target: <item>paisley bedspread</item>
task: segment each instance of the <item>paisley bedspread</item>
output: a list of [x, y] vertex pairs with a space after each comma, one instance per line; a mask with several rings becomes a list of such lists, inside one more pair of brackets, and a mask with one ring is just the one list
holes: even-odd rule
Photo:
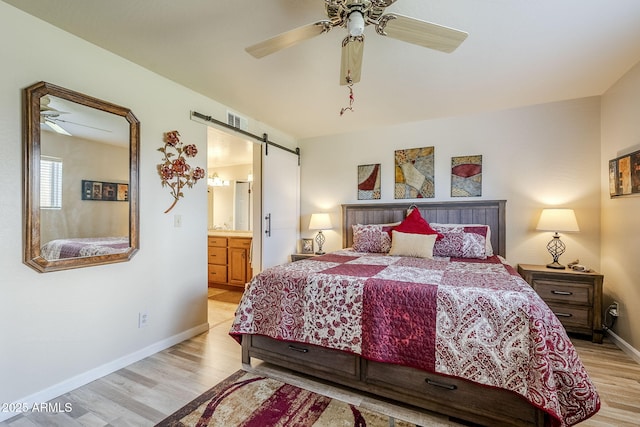
[[354, 353], [371, 360], [402, 365], [466, 379], [480, 384], [512, 390], [551, 415], [554, 426], [570, 426], [594, 415], [600, 407], [599, 397], [561, 323], [529, 285], [501, 258], [494, 256], [485, 260], [440, 258], [430, 259], [400, 257], [342, 250], [328, 254], [270, 268], [257, 275], [249, 285], [238, 308], [230, 334], [239, 340], [241, 334], [259, 334], [282, 340], [312, 344]]
[[47, 260], [104, 255], [126, 252], [130, 248], [129, 237], [96, 237], [94, 238], [80, 238], [58, 239], [47, 242], [41, 249], [41, 256]]

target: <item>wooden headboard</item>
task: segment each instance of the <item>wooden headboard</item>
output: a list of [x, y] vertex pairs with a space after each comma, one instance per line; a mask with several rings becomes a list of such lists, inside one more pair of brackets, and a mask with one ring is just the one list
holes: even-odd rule
[[411, 206], [416, 206], [422, 215], [428, 222], [454, 224], [485, 224], [491, 227], [491, 241], [494, 253], [506, 257], [506, 216], [505, 212], [506, 200], [482, 200], [478, 201], [408, 202], [398, 203], [356, 204], [342, 204], [342, 223], [343, 247], [351, 247], [353, 243], [353, 236], [352, 225], [357, 224], [382, 224], [402, 221], [406, 215], [407, 209]]

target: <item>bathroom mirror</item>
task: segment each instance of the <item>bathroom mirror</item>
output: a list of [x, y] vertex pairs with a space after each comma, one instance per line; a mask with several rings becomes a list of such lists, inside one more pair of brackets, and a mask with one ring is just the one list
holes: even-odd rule
[[23, 194], [24, 252], [24, 263], [40, 272], [46, 272], [127, 261], [137, 252], [139, 245], [138, 171], [139, 157], [139, 122], [130, 109], [45, 82], [40, 82], [23, 90], [24, 178]]

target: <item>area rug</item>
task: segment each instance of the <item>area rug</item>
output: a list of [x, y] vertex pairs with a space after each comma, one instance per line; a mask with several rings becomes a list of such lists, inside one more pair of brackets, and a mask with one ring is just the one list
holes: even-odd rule
[[393, 419], [388, 416], [378, 413], [290, 385], [280, 381], [240, 370], [218, 384], [162, 421], [156, 426], [165, 427], [171, 426], [262, 427], [278, 426], [295, 427], [325, 426], [338, 427], [387, 427], [391, 426], [406, 427], [415, 427], [415, 424]]

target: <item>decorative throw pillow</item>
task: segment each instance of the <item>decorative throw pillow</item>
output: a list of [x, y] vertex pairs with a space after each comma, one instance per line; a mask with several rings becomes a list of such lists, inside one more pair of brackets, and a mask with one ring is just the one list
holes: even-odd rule
[[367, 225], [357, 224], [352, 226], [353, 232], [353, 250], [359, 252], [385, 253], [389, 251], [391, 246], [391, 238], [388, 233], [384, 230], [385, 226], [378, 224], [371, 224]]
[[434, 256], [445, 257], [485, 259], [494, 254], [490, 242], [490, 229], [487, 225], [473, 224], [441, 224], [433, 223], [432, 227], [444, 236], [442, 239], [437, 241], [434, 247]]
[[388, 255], [399, 256], [417, 257], [424, 258], [433, 258], [433, 250], [437, 235], [435, 234], [427, 234], [405, 233], [399, 232], [396, 230], [392, 230], [392, 244]]
[[405, 219], [397, 226], [393, 228], [393, 230], [404, 233], [423, 234], [427, 235], [432, 234], [437, 235], [438, 240], [442, 238], [443, 236], [432, 228], [429, 224], [421, 215], [418, 209], [413, 209]]

